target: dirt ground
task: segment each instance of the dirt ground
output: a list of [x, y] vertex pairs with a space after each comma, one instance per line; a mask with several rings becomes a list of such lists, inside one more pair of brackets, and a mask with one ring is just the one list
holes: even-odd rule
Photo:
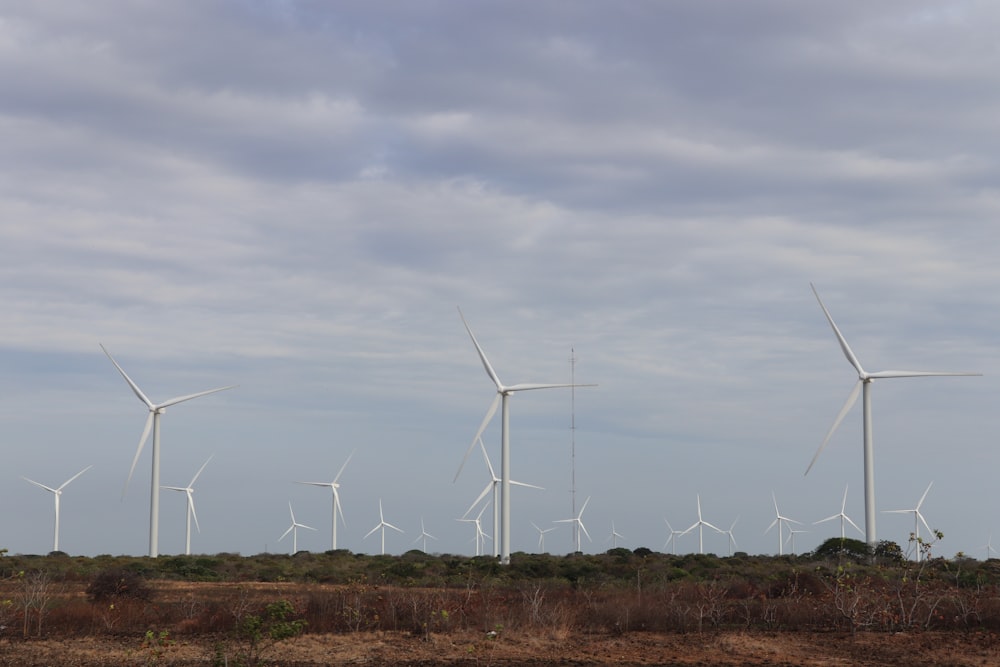
[[[688, 635], [633, 633], [623, 636], [532, 636], [502, 635], [493, 638], [477, 633], [456, 633], [420, 638], [407, 634], [384, 633], [321, 635], [307, 634], [272, 647], [262, 656], [267, 664], [298, 667], [326, 665], [534, 665], [579, 665], [752, 666], [776, 665], [792, 667], [846, 665], [884, 665], [971, 666], [1000, 664], [1000, 639], [994, 633], [861, 633], [854, 637], [837, 633], [762, 633], [729, 631]], [[130, 665], [215, 665], [236, 664], [232, 645], [206, 638], [173, 640], [161, 653], [144, 649], [141, 638], [114, 639], [82, 637], [73, 639], [14, 641], [0, 645], [0, 665], [27, 667], [59, 665], [86, 667]]]

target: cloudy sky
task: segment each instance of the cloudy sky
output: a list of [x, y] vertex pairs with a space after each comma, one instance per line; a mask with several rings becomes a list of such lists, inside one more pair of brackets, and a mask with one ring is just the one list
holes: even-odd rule
[[[612, 520], [624, 546], [662, 549], [669, 531], [695, 522], [698, 493], [706, 520], [734, 531], [739, 550], [776, 553], [772, 491], [785, 514], [804, 523], [795, 549], [811, 549], [840, 529], [813, 522], [838, 512], [848, 484], [847, 514], [863, 526], [860, 404], [850, 413], [808, 476], [803, 473], [856, 380], [809, 286], [812, 281], [866, 369], [977, 371], [985, 376], [877, 381], [873, 393], [879, 537], [906, 543], [913, 519], [880, 510], [912, 508], [932, 481], [922, 513], [945, 537], [937, 553], [984, 555], [988, 538], [1000, 549], [996, 493], [1000, 308], [1000, 8], [989, 2], [591, 2], [128, 2], [99, 0], [85, 4], [0, 2], [0, 449], [0, 545], [15, 553], [45, 553], [52, 547], [53, 497], [20, 477], [55, 486], [92, 464], [63, 494], [60, 548], [74, 554], [144, 554], [148, 539], [150, 447], [145, 449], [123, 499], [123, 488], [147, 413], [100, 349], [102, 343], [154, 402], [231, 383], [238, 388], [169, 408], [162, 425], [162, 484], [184, 486], [211, 454], [196, 487], [195, 553], [289, 551], [288, 504], [317, 532], [300, 531], [299, 549], [330, 548], [330, 492], [294, 481], [330, 481], [354, 451], [340, 482], [346, 524], [338, 530], [339, 547], [376, 554], [379, 498], [387, 520], [407, 532], [385, 537], [392, 554], [414, 547], [423, 517], [433, 551], [473, 554], [472, 527], [456, 522], [489, 479], [482, 458], [471, 458], [456, 483], [455, 472], [495, 393], [455, 308], [460, 307], [504, 383], [581, 381], [599, 387], [519, 393], [512, 401], [512, 476], [546, 490], [517, 489], [513, 497], [512, 550], [534, 550], [540, 525], [550, 552], [571, 552], [570, 515], [586, 499], [587, 552], [607, 550]], [[168, 491], [161, 498], [160, 552], [184, 552], [184, 496]], [[484, 435], [492, 457], [499, 460], [499, 420]], [[726, 537], [706, 533], [706, 550], [726, 554]], [[697, 538], [687, 535], [677, 549], [696, 551]]]

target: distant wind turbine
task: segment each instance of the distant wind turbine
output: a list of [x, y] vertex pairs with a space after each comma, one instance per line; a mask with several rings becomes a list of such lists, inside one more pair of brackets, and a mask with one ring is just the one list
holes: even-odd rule
[[546, 529], [542, 529], [533, 522], [530, 523], [536, 530], [539, 534], [539, 538], [538, 547], [539, 553], [546, 553], [545, 549], [545, 545], [544, 536], [547, 532], [550, 532], [556, 529], [555, 527], [551, 527]]
[[725, 532], [708, 522], [703, 520], [700, 502], [700, 494], [696, 496], [697, 506], [697, 510], [698, 520], [691, 526], [679, 534], [684, 535], [692, 531], [693, 529], [698, 528], [699, 542], [699, 554], [703, 554], [703, 528], [707, 526], [719, 533], [723, 533]]
[[790, 544], [790, 555], [795, 555], [794, 538], [796, 534], [801, 533], [810, 532], [806, 530], [799, 530], [793, 529], [789, 526], [788, 532], [788, 536], [785, 542]]
[[734, 536], [733, 531], [740, 517], [738, 516], [733, 522], [728, 530], [722, 532], [728, 536], [729, 540], [729, 556], [732, 557], [734, 552], [734, 549], [737, 545]]
[[199, 534], [200, 532], [200, 526], [197, 519], [193, 497], [194, 488], [193, 487], [195, 482], [214, 455], [208, 458], [191, 480], [187, 487], [181, 487], [165, 486], [162, 488], [186, 493], [187, 502], [186, 517], [186, 543], [185, 554], [190, 556], [191, 550], [191, 529], [192, 517]]
[[[933, 535], [933, 531], [929, 526], [921, 512], [920, 509], [933, 483], [931, 482], [919, 500], [915, 508], [911, 509], [889, 510], [884, 510], [885, 513], [898, 513], [902, 514], [911, 513], [914, 515], [914, 528], [913, 535], [916, 540], [920, 540], [919, 526], [921, 522], [927, 529], [929, 536]], [[914, 544], [915, 550], [915, 560], [919, 563], [921, 559], [921, 553], [919, 541]]]
[[[462, 518], [466, 518], [472, 511], [479, 502], [481, 502], [492, 490], [493, 520], [493, 531], [496, 536], [499, 526], [499, 502], [498, 493], [502, 479], [497, 476], [489, 458], [481, 437], [478, 441], [490, 474], [491, 480], [486, 486], [477, 498], [464, 513]], [[509, 484], [518, 486], [543, 490], [543, 487], [511, 480]], [[493, 540], [493, 557], [498, 556], [498, 545], [497, 540]]]
[[590, 496], [588, 496], [576, 517], [570, 519], [556, 520], [555, 523], [570, 523], [575, 525], [579, 529], [575, 531], [576, 537], [576, 552], [581, 552], [581, 542], [580, 531], [588, 537], [588, 540], [593, 541], [587, 531], [585, 526], [582, 521], [582, 516], [590, 499]]
[[664, 549], [671, 547], [672, 549], [672, 554], [676, 555], [676, 537], [684, 534], [684, 531], [674, 530], [666, 518], [663, 519], [669, 531], [669, 535], [667, 540], [664, 544]]
[[298, 553], [297, 542], [297, 532], [298, 528], [316, 531], [316, 529], [296, 521], [291, 502], [288, 503], [291, 517], [291, 524], [287, 530], [282, 534], [278, 541], [280, 541], [290, 533], [292, 533], [293, 540], [292, 555]]
[[842, 507], [840, 513], [831, 516], [814, 522], [814, 525], [840, 518], [841, 536], [841, 540], [845, 539], [846, 535], [845, 533], [846, 523], [848, 523], [854, 527], [859, 533], [864, 534], [861, 530], [846, 513], [846, 502], [848, 490], [848, 485], [845, 485], [845, 491], [843, 496]]
[[789, 518], [781, 515], [774, 493], [772, 491], [772, 498], [774, 505], [776, 516], [775, 520], [771, 523], [765, 531], [765, 534], [777, 525], [779, 551], [779, 555], [783, 555], [783, 551], [784, 539], [782, 530], [783, 526], [787, 527], [789, 531], [792, 530], [789, 524], [793, 523], [801, 526], [801, 522]]
[[986, 550], [986, 555], [985, 560], [991, 560], [991, 554], [998, 554], [997, 550], [992, 546], [992, 536], [990, 535], [987, 543], [980, 547]]
[[475, 530], [476, 552], [476, 556], [482, 556], [485, 549], [485, 542], [489, 537], [482, 529], [481, 522], [481, 518], [487, 507], [485, 504], [475, 519], [459, 518], [458, 521], [474, 524]]
[[332, 525], [331, 529], [332, 537], [332, 550], [337, 550], [337, 517], [339, 513], [342, 523], [346, 526], [338, 491], [340, 485], [339, 480], [341, 475], [344, 471], [353, 456], [355, 452], [352, 451], [334, 478], [332, 482], [297, 482], [301, 484], [330, 488], [332, 493]]
[[384, 518], [381, 497], [379, 503], [380, 522], [370, 531], [365, 535], [363, 539], [367, 539], [371, 535], [377, 531], [381, 530], [381, 554], [385, 556], [385, 529], [390, 528], [402, 534], [403, 530], [385, 521]]
[[509, 398], [514, 392], [541, 389], [591, 386], [595, 385], [553, 384], [518, 384], [506, 386], [499, 379], [459, 308], [459, 314], [480, 358], [486, 372], [495, 385], [497, 394], [479, 428], [456, 474], [456, 480], [466, 459], [497, 410], [498, 405], [502, 404], [501, 443], [501, 490], [500, 527], [500, 561], [504, 566], [510, 563], [510, 539], [511, 527], [510, 504], [511, 499], [510, 492], [511, 480], [509, 430]]
[[937, 376], [979, 376], [981, 373], [965, 372], [910, 371], [889, 370], [870, 373], [864, 370], [820, 298], [815, 287], [810, 285], [822, 309], [838, 340], [844, 355], [857, 372], [859, 380], [851, 392], [829, 431], [806, 470], [807, 474], [841, 422], [853, 406], [863, 388], [864, 479], [865, 485], [865, 532], [867, 544], [874, 547], [877, 541], [876, 532], [876, 519], [873, 446], [870, 387], [874, 379]]
[[233, 388], [237, 385], [227, 386], [178, 397], [156, 404], [149, 400], [137, 385], [126, 373], [102, 344], [102, 349], [115, 366], [135, 394], [148, 408], [149, 414], [123, 490], [123, 497], [133, 474], [143, 447], [151, 431], [153, 435], [150, 513], [149, 557], [158, 557], [158, 532], [160, 473], [160, 417], [165, 411], [167, 407], [199, 397]]
[[427, 554], [427, 539], [429, 538], [435, 540], [439, 539], [430, 534], [425, 530], [423, 517], [421, 517], [421, 534], [414, 540], [413, 545], [422, 540], [422, 551]]
[[617, 548], [617, 540], [626, 538], [615, 530], [614, 520], [611, 523], [611, 531], [610, 535], [606, 541], [612, 543], [612, 548]]
[[92, 467], [91, 464], [67, 480], [59, 487], [53, 488], [42, 484], [26, 477], [21, 478], [28, 482], [52, 493], [54, 497], [55, 520], [54, 529], [54, 540], [53, 551], [59, 551], [60, 513], [60, 497], [65, 487]]

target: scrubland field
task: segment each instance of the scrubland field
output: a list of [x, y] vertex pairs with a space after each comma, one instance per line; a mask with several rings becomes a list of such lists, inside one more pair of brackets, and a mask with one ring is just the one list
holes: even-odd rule
[[491, 559], [410, 552], [399, 557], [358, 555], [343, 551], [320, 554], [138, 558], [123, 557], [3, 556], [0, 561], [0, 665], [302, 665], [373, 664], [440, 665], [592, 665], [615, 664], [702, 665], [1000, 665], [1000, 560], [930, 558], [919, 564], [895, 556], [874, 558], [840, 550], [794, 557], [667, 555], [645, 550], [614, 549], [604, 554], [560, 556], [513, 554], [511, 567], [500, 567]]

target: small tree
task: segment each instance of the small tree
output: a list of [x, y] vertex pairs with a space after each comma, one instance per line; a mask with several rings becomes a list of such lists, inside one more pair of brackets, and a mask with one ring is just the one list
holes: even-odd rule
[[856, 539], [848, 538], [833, 537], [826, 540], [814, 551], [814, 556], [817, 558], [836, 560], [846, 558], [860, 562], [870, 557], [872, 551], [865, 542]]
[[306, 625], [306, 621], [302, 619], [289, 620], [295, 611], [293, 605], [285, 599], [265, 605], [262, 613], [245, 615], [236, 627], [238, 639], [243, 643], [243, 649], [238, 657], [246, 667], [255, 667], [260, 664], [268, 649], [278, 642], [292, 638], [302, 633]]

